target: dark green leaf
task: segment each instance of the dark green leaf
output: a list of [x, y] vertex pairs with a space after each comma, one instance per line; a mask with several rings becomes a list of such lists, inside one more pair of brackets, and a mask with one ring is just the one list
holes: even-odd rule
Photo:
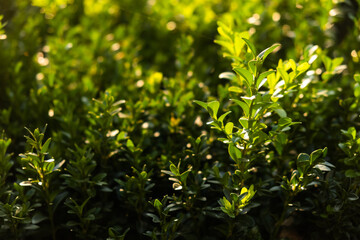
[[241, 152], [232, 142], [230, 145], [229, 143], [228, 150], [229, 154], [233, 160], [237, 163], [238, 161], [242, 156]]
[[37, 224], [47, 219], [48, 219], [48, 217], [44, 215], [40, 212], [37, 212], [32, 218], [32, 224]]

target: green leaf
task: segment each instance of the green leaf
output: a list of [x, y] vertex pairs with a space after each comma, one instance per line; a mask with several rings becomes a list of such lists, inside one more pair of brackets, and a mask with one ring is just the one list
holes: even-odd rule
[[256, 60], [252, 60], [248, 62], [248, 65], [252, 73], [252, 74], [256, 76], [257, 74], [258, 69], [257, 68], [258, 61]]
[[148, 175], [146, 171], [142, 171], [140, 174], [140, 176], [143, 178], [141, 179], [145, 179], [146, 180]]
[[226, 29], [222, 27], [218, 27], [217, 29], [220, 36], [221, 36], [225, 38], [230, 41], [232, 41], [231, 34], [232, 36], [232, 32], [227, 30], [224, 30]]
[[242, 93], [243, 91], [243, 89], [239, 87], [233, 86], [232, 86], [228, 88], [228, 91], [231, 92]]
[[346, 169], [345, 176], [351, 178], [352, 178], [360, 176], [360, 173], [355, 171], [354, 169], [348, 169], [347, 171]]
[[323, 151], [322, 149], [318, 149], [318, 150], [313, 151], [310, 156], [310, 164], [316, 163], [315, 162], [316, 160], [323, 155]]
[[332, 59], [332, 66], [333, 70], [336, 70], [336, 66], [337, 68], [343, 61], [344, 60], [343, 57], [340, 57]]
[[359, 199], [359, 196], [354, 193], [349, 193], [348, 197], [349, 195], [348, 200], [353, 201], [355, 201]]
[[240, 100], [235, 99], [231, 99], [229, 100], [233, 101], [241, 107], [245, 115], [245, 116], [249, 116], [249, 106], [244, 102]]
[[295, 170], [292, 172], [292, 174], [290, 179], [290, 183], [293, 185], [297, 185], [299, 182], [299, 175], [300, 175], [299, 171]]
[[217, 120], [217, 116], [218, 110], [220, 106], [219, 102], [217, 101], [211, 101], [213, 102], [209, 102], [207, 105], [207, 108], [211, 117], [216, 120]]
[[251, 51], [254, 58], [256, 55], [256, 49], [254, 45], [247, 39], [246, 38], [242, 38], [245, 42], [248, 47]]
[[53, 171], [55, 171], [61, 168], [66, 161], [67, 160], [63, 160], [61, 161], [57, 164], [54, 166]]
[[352, 140], [356, 140], [356, 134], [357, 136], [356, 129], [353, 127], [349, 127], [348, 130], [341, 130], [342, 133], [350, 139]]
[[235, 193], [230, 193], [230, 195], [231, 199], [236, 203], [237, 201], [238, 203], [239, 195]]
[[290, 80], [289, 74], [283, 69], [285, 68], [277, 68], [277, 69], [280, 74], [282, 78], [285, 82], [285, 86], [287, 86], [289, 84]]
[[344, 143], [339, 143], [338, 145], [341, 150], [345, 152], [348, 156], [351, 156], [351, 154], [349, 150], [347, 145]]
[[263, 61], [265, 60], [267, 56], [271, 53], [277, 48], [281, 46], [281, 44], [275, 44], [270, 47], [262, 51], [258, 56], [258, 58], [259, 58]]
[[232, 203], [231, 205], [230, 201], [227, 200], [226, 197], [223, 197], [223, 200], [224, 206], [227, 210], [231, 210], [232, 207]]
[[285, 68], [287, 71], [290, 67], [294, 73], [295, 72], [297, 67], [296, 64], [296, 62], [292, 59], [291, 59], [285, 64]]
[[328, 148], [326, 147], [322, 150], [323, 154], [323, 158], [325, 158], [326, 157], [328, 152]]
[[233, 130], [234, 124], [232, 122], [228, 122], [225, 127], [225, 132], [227, 135], [231, 135]]
[[55, 162], [54, 161], [52, 162], [45, 162], [43, 166], [44, 169], [46, 174], [53, 172], [53, 170], [55, 166]]
[[313, 167], [316, 168], [320, 170], [320, 171], [324, 171], [327, 172], [332, 170], [327, 166], [323, 164], [318, 164]]
[[159, 217], [154, 214], [150, 213], [146, 213], [145, 215], [151, 217], [154, 224], [155, 223], [160, 223], [161, 222]]
[[[72, 227], [80, 225], [81, 224], [75, 221], [69, 221], [65, 224], [69, 227]], [[68, 212], [69, 214], [69, 211]]]
[[40, 228], [38, 225], [30, 224], [26, 225], [24, 227], [25, 230], [35, 230]]
[[292, 123], [292, 119], [288, 117], [283, 117], [279, 119], [278, 126], [280, 127], [284, 127], [290, 125]]
[[245, 42], [241, 39], [244, 38], [249, 38], [249, 32], [247, 31], [245, 31], [240, 33], [236, 32], [234, 34], [234, 41], [235, 55], [238, 56], [239, 56], [245, 44]]
[[360, 74], [355, 74], [354, 76], [354, 80], [358, 83], [360, 83]]
[[278, 81], [277, 77], [276, 79], [276, 75], [277, 74], [273, 73], [267, 76], [268, 81], [267, 79], [267, 81], [269, 89], [270, 94], [273, 94], [275, 90], [275, 87]]
[[[223, 47], [229, 51], [229, 52], [233, 54], [234, 53], [233, 44], [229, 41], [218, 40], [214, 40], [215, 43]], [[225, 57], [225, 54], [224, 55]], [[228, 54], [227, 55], [228, 57]]]
[[170, 167], [170, 171], [177, 176], [181, 175], [180, 174], [180, 173], [177, 167], [173, 164], [171, 164]]
[[335, 168], [335, 166], [329, 162], [325, 162], [327, 161], [323, 162], [322, 164], [328, 166], [326, 167]]
[[246, 118], [243, 117], [239, 119], [239, 123], [243, 126], [244, 129], [247, 129], [249, 125], [249, 120]]
[[239, 67], [235, 67], [233, 70], [238, 74], [244, 78], [249, 88], [250, 88], [253, 82], [253, 76], [247, 69]]
[[223, 123], [223, 121], [227, 115], [231, 113], [231, 111], [229, 111], [221, 115], [218, 119], [219, 122]]
[[61, 194], [57, 194], [55, 198], [54, 197], [53, 206], [53, 210], [55, 211], [59, 205], [64, 199], [68, 194], [68, 192], [66, 191], [64, 192], [59, 193]]
[[160, 212], [161, 212], [163, 206], [161, 202], [157, 199], [155, 199], [154, 203], [154, 207]]
[[188, 176], [190, 172], [189, 170], [188, 170], [184, 172], [180, 175], [180, 179], [182, 183], [183, 182], [185, 185], [186, 183], [186, 181]]
[[298, 74], [297, 75], [297, 76], [306, 71], [310, 68], [310, 64], [306, 62], [305, 62], [301, 64], [297, 67]]
[[113, 231], [111, 227], [108, 229], [108, 233], [110, 237], [115, 237], [116, 235], [114, 231]]
[[126, 145], [128, 149], [132, 152], [136, 151], [135, 150], [135, 146], [131, 139], [128, 139]]
[[352, 138], [354, 141], [356, 138], [356, 129], [353, 127], [348, 128], [348, 132], [347, 130], [348, 133]]
[[331, 67], [332, 63], [331, 58], [330, 58], [325, 55], [323, 55], [322, 58], [322, 60], [325, 66], [325, 68], [327, 71], [331, 71], [332, 70]]
[[48, 149], [49, 145], [51, 141], [51, 138], [47, 139], [47, 140], [43, 145], [41, 149], [41, 153], [46, 153]]
[[233, 81], [235, 81], [237, 79], [235, 74], [232, 72], [224, 72], [220, 74], [219, 77], [221, 79], [227, 79]]
[[47, 219], [48, 219], [48, 217], [39, 212], [38, 212], [32, 217], [31, 222], [33, 224], [37, 224]]
[[287, 114], [285, 110], [281, 108], [274, 108], [276, 109], [272, 109], [282, 118], [286, 118], [287, 116]]
[[207, 110], [207, 108], [208, 104], [204, 102], [196, 100], [193, 101], [193, 102], [199, 105]]
[[228, 148], [228, 152], [230, 156], [234, 161], [236, 164], [240, 158], [241, 160], [242, 155], [240, 150], [233, 144], [235, 143], [230, 143], [232, 144], [229, 144]]
[[228, 25], [220, 21], [218, 21], [217, 24], [219, 27], [217, 28], [221, 28], [223, 31], [223, 33], [225, 37], [233, 34], [233, 32], [230, 27], [226, 26]]
[[297, 161], [297, 165], [300, 166], [307, 165], [307, 164], [310, 160], [310, 156], [308, 154], [304, 153], [300, 153], [298, 156]]
[[[91, 198], [92, 197], [88, 197], [81, 205], [79, 209], [80, 214], [82, 214], [84, 209], [84, 208], [88, 202]], [[75, 201], [76, 200], [71, 199], [75, 204], [76, 205], [78, 206]]]
[[354, 95], [357, 99], [358, 98], [360, 97], [360, 85], [357, 83], [354, 87]]
[[161, 172], [167, 174], [171, 176], [175, 176], [175, 174], [170, 171], [165, 170], [161, 170]]
[[260, 87], [264, 85], [267, 79], [265, 78], [269, 75], [273, 73], [275, 73], [275, 71], [273, 70], [269, 70], [271, 71], [268, 71], [261, 73], [256, 81], [257, 81], [256, 84], [257, 89], [258, 89], [262, 88]]

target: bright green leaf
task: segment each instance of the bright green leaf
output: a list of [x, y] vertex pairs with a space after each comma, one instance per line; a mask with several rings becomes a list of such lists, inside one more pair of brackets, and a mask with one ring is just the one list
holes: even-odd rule
[[218, 119], [219, 122], [223, 123], [223, 121], [227, 115], [231, 113], [231, 111], [229, 111], [221, 115]]
[[271, 71], [268, 71], [261, 73], [256, 81], [257, 81], [256, 84], [258, 86], [256, 86], [258, 90], [263, 84], [265, 84], [266, 81], [264, 81], [268, 75], [273, 74], [271, 73], [275, 73], [275, 71], [273, 70], [269, 70]]
[[277, 48], [281, 46], [281, 44], [275, 44], [270, 47], [262, 51], [258, 56], [258, 58], [259, 58], [263, 61], [265, 60], [267, 56], [271, 53]]
[[245, 42], [248, 47], [251, 51], [253, 55], [254, 58], [256, 55], [256, 49], [254, 45], [247, 39], [246, 38], [242, 38]]
[[253, 75], [256, 76], [257, 74], [258, 69], [257, 68], [258, 61], [256, 60], [252, 60], [248, 62], [248, 65]]
[[233, 130], [234, 124], [232, 122], [228, 122], [225, 127], [225, 132], [227, 135], [231, 135]]
[[355, 74], [354, 77], [355, 81], [358, 83], [360, 83], [360, 74]]
[[162, 206], [163, 206], [161, 202], [157, 199], [155, 199], [154, 203], [154, 207], [160, 212], [161, 212]]
[[249, 120], [246, 118], [243, 117], [239, 119], [239, 123], [243, 126], [243, 128], [247, 129], [249, 126]]
[[253, 82], [253, 76], [247, 69], [239, 67], [237, 67], [233, 69], [236, 73], [243, 77], [247, 83], [248, 87], [250, 88]]
[[218, 110], [220, 106], [219, 102], [217, 101], [211, 101], [213, 102], [209, 102], [207, 105], [207, 108], [211, 117], [216, 120], [217, 120], [217, 116]]
[[206, 109], [207, 109], [208, 104], [204, 102], [196, 100], [192, 101], [197, 104]]
[[247, 104], [244, 102], [240, 100], [234, 99], [229, 99], [233, 101], [241, 107], [245, 115], [245, 116], [249, 116], [249, 108], [248, 104]]
[[228, 91], [231, 92], [242, 93], [243, 91], [243, 89], [235, 86], [232, 86], [228, 88]]
[[170, 171], [177, 176], [181, 174], [180, 173], [177, 167], [173, 164], [171, 164], [170, 167]]

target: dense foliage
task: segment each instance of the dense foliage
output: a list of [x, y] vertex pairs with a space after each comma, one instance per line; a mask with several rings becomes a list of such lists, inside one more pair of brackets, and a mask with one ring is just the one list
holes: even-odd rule
[[237, 0], [170, 0], [166, 1], [146, 0], [3, 0], [0, 4], [0, 239], [281, 239], [359, 239], [360, 233], [360, 74], [360, 23], [359, 0], [322, 0], [318, 1], [296, 0], [257, 1]]

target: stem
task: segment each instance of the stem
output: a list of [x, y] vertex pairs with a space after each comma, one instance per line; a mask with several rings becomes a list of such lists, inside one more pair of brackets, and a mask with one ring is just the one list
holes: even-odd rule
[[53, 214], [53, 210], [51, 205], [50, 204], [49, 202], [48, 204], [48, 208], [49, 218], [51, 226], [52, 234], [52, 239], [55, 240], [56, 240], [56, 231], [54, 221]]
[[43, 190], [45, 194], [45, 200], [47, 204], [48, 208], [49, 222], [50, 220], [52, 235], [52, 239], [55, 240], [56, 240], [56, 232], [53, 215], [54, 214], [53, 212], [52, 203], [50, 198], [49, 187], [49, 182], [44, 169], [44, 162], [45, 157], [43, 153], [42, 154], [39, 148], [38, 152], [39, 158], [41, 163], [39, 175], [40, 175], [40, 179], [42, 183]]
[[[249, 123], [249, 129], [253, 128], [252, 127], [252, 118], [251, 120], [252, 116], [252, 110], [253, 104], [255, 99], [253, 99], [250, 104], [249, 109], [249, 121], [248, 119]], [[253, 94], [252, 96], [254, 96]]]
[[14, 235], [16, 240], [20, 239], [19, 238], [19, 235], [17, 229], [18, 224], [14, 218], [13, 218], [11, 213], [10, 212], [11, 226], [11, 231], [12, 231]]
[[[253, 85], [252, 85], [250, 90], [251, 94], [251, 97], [256, 95], [258, 93], [256, 88], [256, 84], [258, 77], [260, 69], [256, 72], [256, 76], [255, 74], [254, 79]], [[253, 99], [250, 104], [249, 109], [249, 129], [253, 128], [252, 127], [252, 123], [251, 119], [252, 115], [252, 110], [253, 104], [255, 99]]]
[[234, 221], [233, 222], [231, 218], [229, 225], [228, 233], [227, 238], [228, 240], [232, 235], [234, 227], [235, 226]]
[[277, 237], [279, 233], [281, 226], [281, 225], [284, 221], [286, 216], [287, 211], [289, 202], [289, 196], [286, 196], [286, 200], [284, 201], [283, 210], [279, 219], [276, 223], [270, 239], [273, 240], [277, 239]]
[[50, 196], [48, 182], [44, 174], [43, 184], [46, 200], [45, 198], [48, 207], [48, 211], [49, 219], [51, 225], [52, 237], [53, 240], [56, 240], [56, 230], [54, 222], [53, 214], [54, 216], [54, 214], [52, 206], [52, 202], [50, 200]]

